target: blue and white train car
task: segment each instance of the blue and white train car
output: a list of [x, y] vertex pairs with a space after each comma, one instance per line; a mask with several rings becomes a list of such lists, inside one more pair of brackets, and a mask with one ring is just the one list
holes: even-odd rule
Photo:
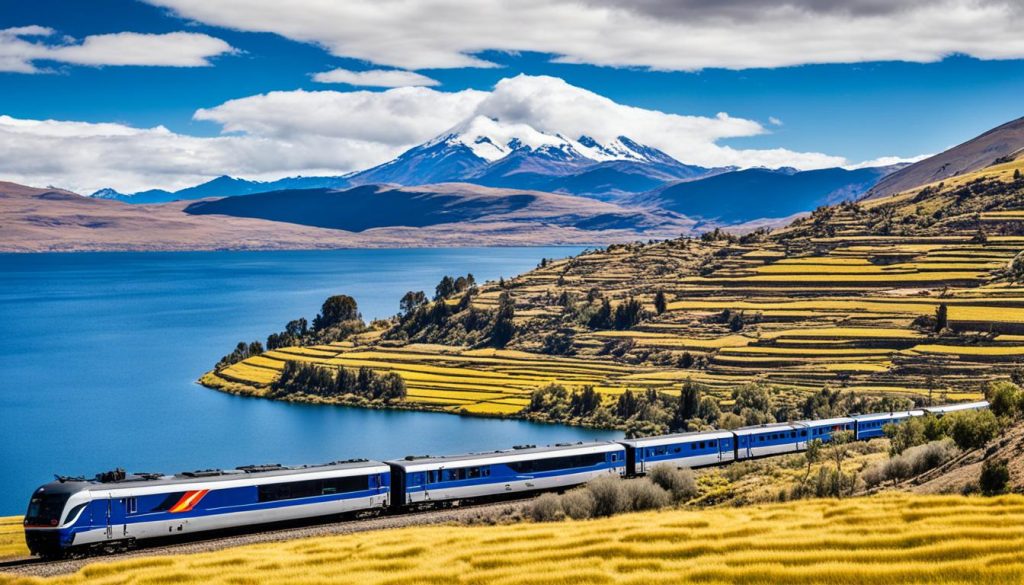
[[806, 426], [800, 423], [778, 423], [752, 427], [748, 427], [732, 430], [736, 440], [736, 459], [743, 459], [787, 453], [796, 452], [806, 449], [809, 434]]
[[735, 460], [735, 437], [731, 431], [710, 431], [684, 433], [618, 441], [627, 448], [627, 474], [632, 475], [646, 474], [655, 465], [665, 463], [681, 467], [696, 467], [726, 463]]
[[856, 415], [852, 417], [856, 423], [856, 440], [865, 440], [880, 437], [884, 435], [884, 426], [890, 424], [899, 424], [905, 422], [912, 417], [924, 415], [924, 411], [920, 410], [914, 410], [910, 411], [901, 411], [860, 415]]
[[969, 410], [982, 410], [989, 407], [988, 401], [976, 401], [978, 402], [961, 403], [939, 406], [923, 407], [922, 410], [927, 413], [932, 414], [938, 417], [954, 412]]
[[492, 497], [506, 494], [565, 488], [582, 484], [601, 476], [622, 477], [626, 470], [626, 454], [624, 446], [613, 442], [593, 442], [543, 447], [530, 446], [489, 453], [436, 457], [411, 457], [386, 462], [391, 465], [396, 507], [434, 503], [452, 503], [459, 500]]
[[108, 481], [73, 479], [57, 480], [38, 488], [32, 496], [24, 522], [27, 543], [32, 553], [42, 556], [56, 556], [75, 549], [116, 549], [129, 547], [142, 540], [178, 536], [200, 532], [338, 515], [353, 512], [385, 509], [390, 503], [390, 467], [380, 462], [361, 460], [305, 467], [253, 466], [224, 471], [216, 470], [189, 472], [171, 476], [148, 474], [137, 475], [105, 474]]
[[844, 431], [855, 432], [856, 421], [850, 417], [835, 417], [835, 418], [801, 421], [797, 424], [803, 425], [806, 429], [807, 435], [803, 434], [804, 430], [802, 428], [799, 434], [800, 439], [806, 437], [806, 442], [812, 441], [816, 439], [826, 443], [831, 441], [833, 433]]

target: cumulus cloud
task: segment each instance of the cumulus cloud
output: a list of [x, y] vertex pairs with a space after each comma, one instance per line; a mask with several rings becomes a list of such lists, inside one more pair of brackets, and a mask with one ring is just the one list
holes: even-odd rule
[[383, 87], [426, 86], [435, 86], [441, 83], [429, 77], [411, 71], [395, 70], [379, 70], [353, 71], [341, 68], [337, 68], [332, 70], [315, 74], [312, 79], [320, 83], [341, 83], [356, 86]]
[[686, 163], [708, 166], [791, 166], [804, 169], [847, 164], [841, 157], [779, 149], [758, 150], [733, 148], [719, 142], [766, 133], [761, 123], [721, 113], [714, 117], [684, 116], [620, 104], [557, 78], [521, 76], [501, 80], [492, 91], [469, 90], [446, 92], [420, 87], [403, 87], [381, 91], [280, 91], [237, 99], [195, 112], [195, 119], [220, 124], [223, 134], [212, 138], [182, 135], [161, 127], [141, 129], [124, 125], [45, 120], [23, 120], [0, 115], [0, 177], [36, 185], [54, 184], [87, 193], [108, 185], [125, 192], [153, 188], [181, 188], [222, 174], [265, 179], [293, 175], [342, 174], [384, 163], [407, 149], [435, 137], [473, 117], [485, 116], [509, 125], [526, 124], [539, 131], [576, 138], [586, 135], [604, 142], [623, 135], [662, 150]]
[[198, 67], [211, 65], [210, 58], [236, 51], [223, 40], [200, 33], [178, 32], [162, 34], [146, 34], [127, 32], [87, 36], [79, 42], [72, 40], [55, 44], [43, 42], [57, 34], [53, 29], [40, 26], [27, 26], [0, 30], [0, 71], [26, 73], [41, 72], [36, 61], [53, 61], [71, 64], [95, 66], [151, 66]]
[[322, 0], [218, 0], [146, 0], [191, 19], [239, 30], [273, 32], [300, 41], [317, 43], [337, 55], [405, 69], [493, 66], [477, 55], [486, 50], [553, 53], [558, 61], [613, 66], [636, 66], [664, 70], [695, 70], [712, 67], [737, 69], [823, 63], [850, 63], [889, 60], [932, 62], [957, 52], [984, 59], [1024, 58], [1024, 37], [1019, 30], [1021, 3], [1009, 0], [792, 0], [777, 2], [754, 0], [473, 0], [347, 0], [341, 3]]

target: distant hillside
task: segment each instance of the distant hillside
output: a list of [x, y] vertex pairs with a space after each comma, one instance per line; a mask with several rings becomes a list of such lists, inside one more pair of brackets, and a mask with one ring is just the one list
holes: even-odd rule
[[779, 218], [814, 209], [820, 206], [856, 199], [874, 185], [892, 169], [886, 167], [851, 170], [835, 168], [801, 172], [784, 169], [750, 169], [723, 173], [696, 181], [676, 183], [626, 199], [629, 203], [656, 207], [695, 218], [714, 219], [724, 223], [744, 222], [759, 218]]
[[1010, 160], [1024, 152], [1024, 116], [984, 133], [977, 137], [939, 154], [918, 162], [890, 175], [876, 185], [867, 195], [868, 199], [883, 197], [963, 174], [979, 170], [1000, 161]]
[[[672, 236], [692, 228], [692, 223], [671, 214], [635, 214], [614, 205], [567, 196], [502, 191], [473, 186], [451, 187], [445, 192], [424, 188], [412, 193], [366, 186], [346, 202], [344, 192], [321, 190], [280, 192], [199, 202], [184, 201], [149, 205], [132, 205], [120, 201], [86, 197], [58, 189], [38, 189], [0, 181], [0, 252], [23, 252], [111, 250], [320, 249], [359, 247], [489, 246], [557, 244], [592, 245]], [[236, 204], [258, 196], [254, 206]], [[219, 201], [233, 202], [221, 210]]]
[[114, 200], [136, 204], [149, 204], [185, 200], [195, 200], [213, 197], [237, 196], [291, 189], [332, 188], [344, 188], [349, 186], [349, 181], [343, 177], [291, 177], [269, 182], [254, 181], [226, 176], [222, 176], [205, 183], [173, 192], [157, 189], [128, 194], [123, 194], [109, 188], [100, 190], [92, 194], [93, 198]]
[[255, 218], [357, 232], [389, 226], [415, 227], [483, 221], [524, 223], [541, 221], [548, 225], [595, 231], [611, 229], [635, 231], [638, 235], [652, 229], [675, 230], [685, 229], [693, 223], [672, 214], [658, 214], [628, 210], [613, 204], [548, 193], [489, 188], [463, 184], [442, 184], [420, 187], [385, 187], [377, 185], [361, 186], [342, 191], [322, 189], [271, 192], [240, 198], [228, 198], [194, 203], [185, 207], [185, 212], [194, 215], [218, 215]]

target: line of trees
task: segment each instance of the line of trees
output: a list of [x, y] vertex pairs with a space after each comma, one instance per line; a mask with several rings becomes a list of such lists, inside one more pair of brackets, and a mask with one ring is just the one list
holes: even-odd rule
[[368, 400], [390, 402], [403, 399], [406, 395], [406, 387], [403, 379], [394, 372], [379, 373], [367, 367], [362, 367], [357, 370], [341, 367], [332, 368], [305, 362], [287, 361], [280, 377], [271, 387], [270, 396], [276, 398], [300, 394], [324, 397], [334, 397], [357, 396]]

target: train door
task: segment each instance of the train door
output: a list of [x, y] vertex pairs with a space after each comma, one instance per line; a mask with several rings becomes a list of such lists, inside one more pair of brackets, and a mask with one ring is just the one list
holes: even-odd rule
[[105, 536], [108, 540], [113, 538], [112, 519], [112, 496], [108, 493], [106, 500], [105, 521], [106, 528], [105, 529]]

